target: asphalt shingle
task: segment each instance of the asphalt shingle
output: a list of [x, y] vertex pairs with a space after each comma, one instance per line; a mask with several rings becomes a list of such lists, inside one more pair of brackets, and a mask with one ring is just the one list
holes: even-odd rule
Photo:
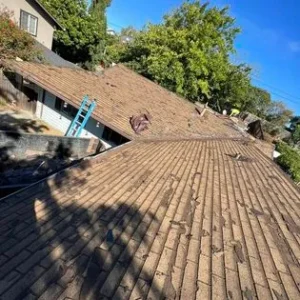
[[[0, 202], [0, 209], [4, 218], [0, 224], [13, 229], [20, 219], [28, 224], [27, 228], [21, 227], [16, 231], [2, 231], [0, 240], [15, 239], [20, 246], [12, 248], [15, 255], [9, 258], [5, 252], [0, 253], [5, 259], [0, 268], [1, 299], [17, 299], [28, 295], [50, 299], [178, 299], [300, 299], [300, 191], [278, 167], [252, 144], [241, 140], [146, 141], [132, 142], [68, 169], [50, 178], [6, 198]], [[233, 156], [240, 152], [245, 159], [240, 161]], [[23, 209], [18, 211], [19, 203], [23, 203]], [[12, 279], [6, 278], [7, 271]], [[31, 246], [25, 240], [30, 238]], [[36, 250], [35, 244], [40, 245]]]
[[[63, 68], [36, 63], [9, 61], [4, 64], [9, 68], [22, 75], [26, 79], [35, 83], [74, 106], [79, 107], [85, 95], [97, 100], [97, 105], [93, 113], [93, 117], [100, 122], [116, 131], [128, 139], [163, 139], [212, 137], [216, 138], [225, 137], [243, 137], [242, 133], [237, 130], [231, 121], [219, 118], [211, 113], [207, 113], [203, 118], [196, 112], [195, 105], [134, 72], [123, 65], [117, 65], [105, 70], [101, 76], [81, 69]], [[130, 124], [130, 117], [138, 115], [142, 113], [147, 113], [151, 115], [151, 123], [148, 128], [139, 135], [135, 134]]]

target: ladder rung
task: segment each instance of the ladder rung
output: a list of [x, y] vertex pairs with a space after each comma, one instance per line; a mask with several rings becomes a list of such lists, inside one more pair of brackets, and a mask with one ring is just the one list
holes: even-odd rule
[[81, 114], [78, 116], [85, 118], [87, 116], [85, 115]]

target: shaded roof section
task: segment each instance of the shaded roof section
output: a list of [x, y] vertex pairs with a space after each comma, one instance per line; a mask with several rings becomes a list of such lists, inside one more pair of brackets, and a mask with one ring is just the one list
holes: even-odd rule
[[[300, 203], [299, 190], [275, 164], [250, 143], [234, 140], [192, 140], [188, 141], [133, 142], [66, 170], [51, 178], [4, 199], [0, 204], [1, 227], [0, 260], [0, 297], [4, 299], [29, 299], [41, 296], [45, 299], [139, 299], [256, 299], [299, 299], [300, 273]], [[234, 159], [235, 153], [241, 153], [241, 160]]]
[[40, 50], [44, 60], [46, 61], [44, 62], [53, 66], [59, 67], [70, 68], [81, 69], [78, 66], [64, 59], [60, 56], [42, 44], [35, 40], [37, 48]]
[[46, 8], [42, 5], [40, 1], [36, 0], [33, 0], [33, 2], [37, 4], [48, 16], [54, 23], [57, 26], [61, 29], [64, 30], [63, 26], [50, 14]]
[[[236, 130], [230, 120], [223, 120], [208, 112], [202, 119], [195, 109], [195, 105], [179, 97], [149, 80], [141, 76], [122, 65], [118, 65], [106, 70], [102, 75], [97, 75], [93, 73], [82, 70], [75, 70], [67, 68], [61, 68], [39, 64], [26, 62], [15, 62], [11, 61], [6, 64], [18, 73], [75, 106], [79, 107], [84, 95], [88, 94], [92, 98], [97, 99], [97, 106], [93, 114], [96, 119], [118, 132], [129, 139], [146, 138], [187, 138], [210, 137], [240, 137], [243, 135]], [[151, 116], [151, 124], [148, 129], [142, 132], [140, 136], [135, 134], [130, 125], [129, 118], [142, 113], [149, 113]]]

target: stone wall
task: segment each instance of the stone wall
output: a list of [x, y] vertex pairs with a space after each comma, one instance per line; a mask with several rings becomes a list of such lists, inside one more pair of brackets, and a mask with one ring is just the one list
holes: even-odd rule
[[2, 161], [11, 159], [16, 160], [20, 160], [39, 155], [47, 155], [51, 157], [64, 158], [76, 158], [76, 159], [96, 153], [99, 147], [100, 149], [99, 140], [95, 139], [90, 139], [66, 137], [57, 136], [41, 135], [14, 132], [0, 131], [0, 153]]

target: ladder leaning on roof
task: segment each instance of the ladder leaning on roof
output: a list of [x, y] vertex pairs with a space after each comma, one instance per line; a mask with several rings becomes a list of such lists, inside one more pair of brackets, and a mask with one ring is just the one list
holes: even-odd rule
[[93, 111], [96, 105], [96, 101], [90, 101], [88, 96], [85, 96], [78, 111], [67, 132], [66, 136], [73, 137], [78, 137], [85, 126]]

